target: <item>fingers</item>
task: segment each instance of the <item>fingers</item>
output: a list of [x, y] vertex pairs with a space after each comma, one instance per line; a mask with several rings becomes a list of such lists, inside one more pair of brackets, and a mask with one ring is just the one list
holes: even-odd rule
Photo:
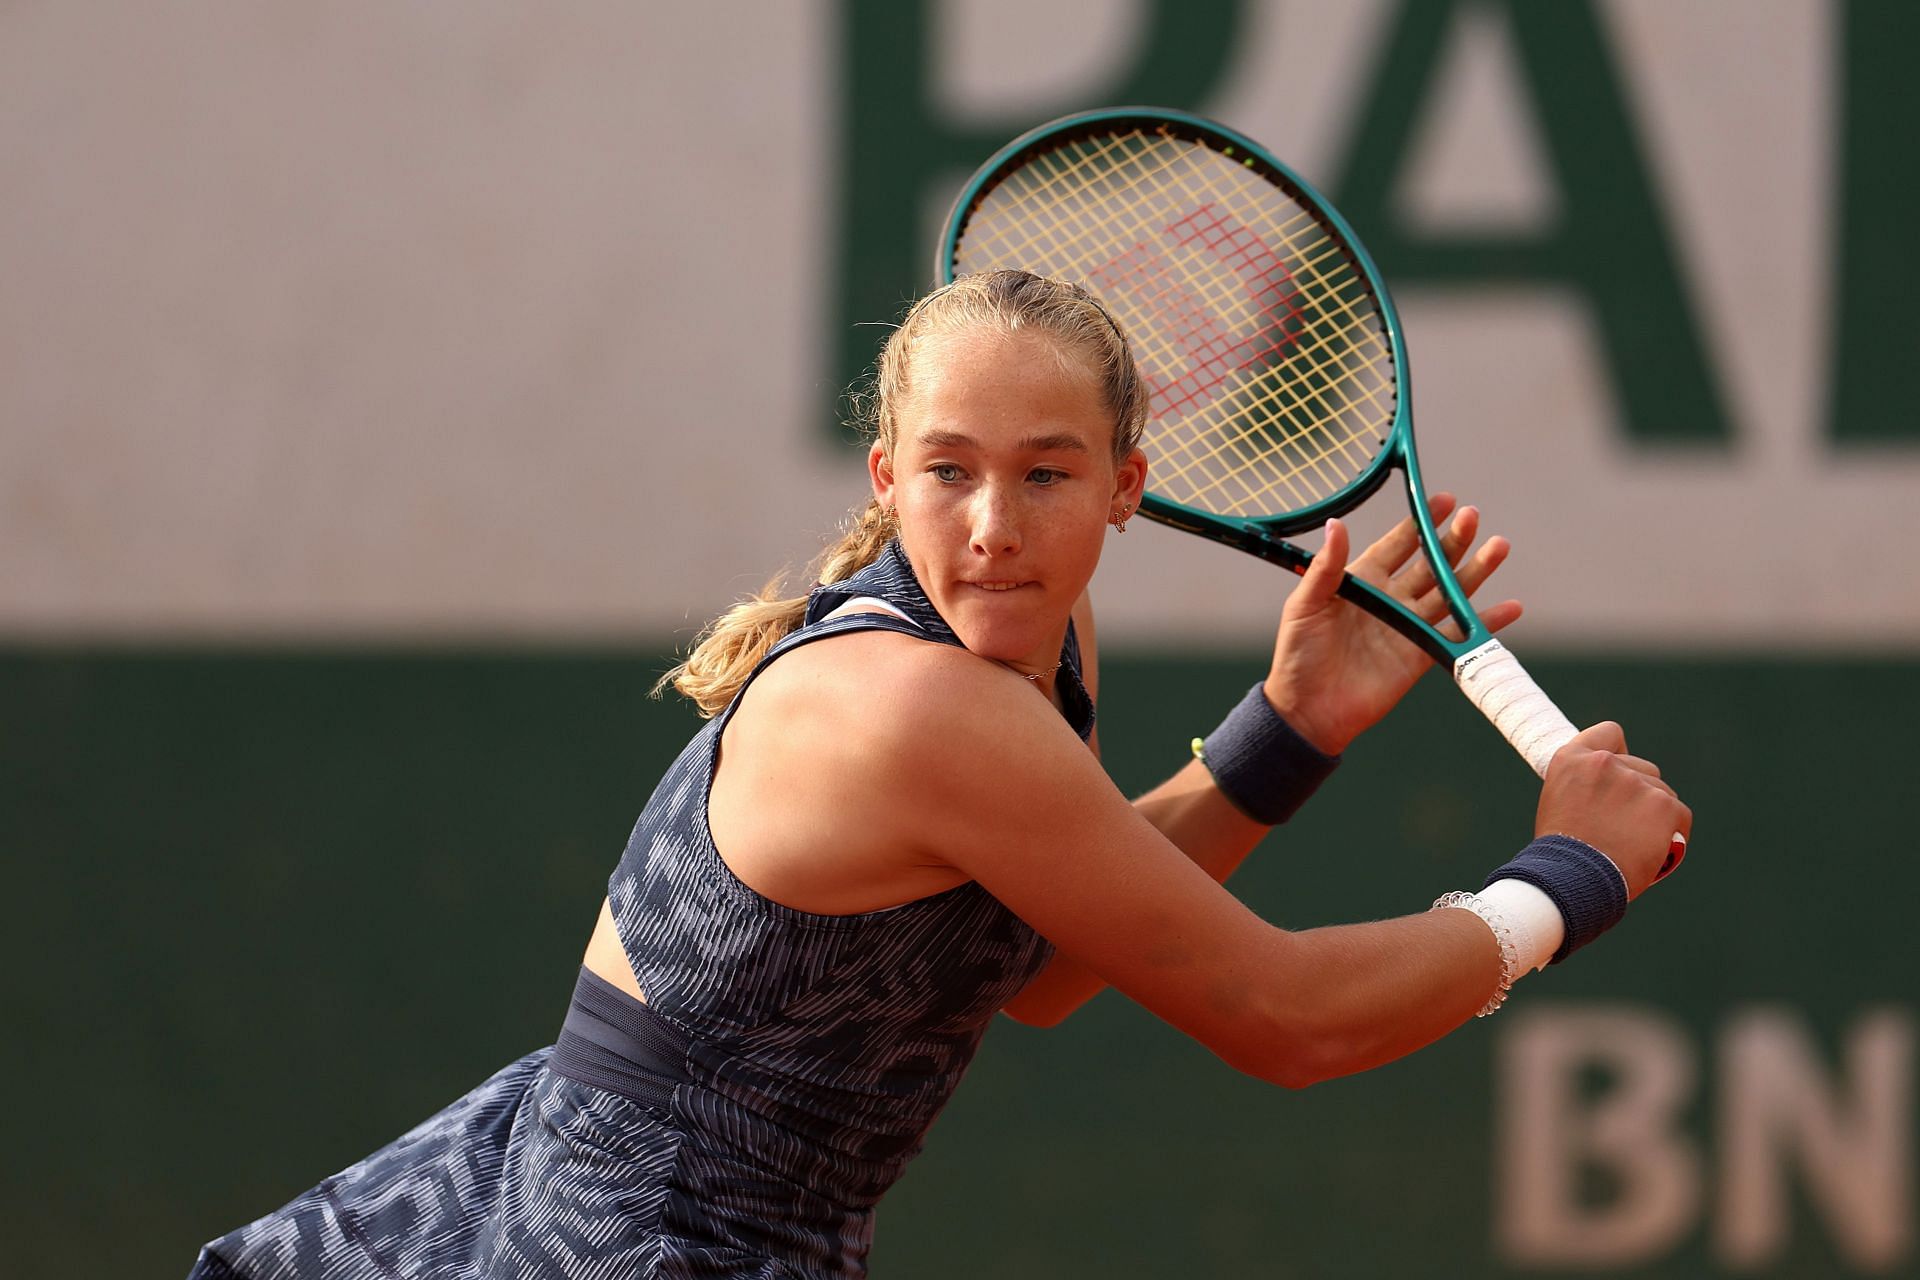
[[1679, 867], [1686, 857], [1689, 848], [1693, 811], [1662, 783], [1655, 782], [1669, 795], [1668, 822], [1658, 824], [1657, 828], [1670, 832], [1666, 842], [1665, 852], [1647, 887], [1665, 880]]
[[1451, 555], [1450, 562], [1457, 566], [1456, 577], [1463, 589], [1471, 596], [1505, 561], [1511, 552], [1511, 544], [1506, 538], [1496, 535], [1485, 542], [1470, 560], [1461, 565], [1457, 552]]
[[[1518, 600], [1508, 600], [1479, 610], [1479, 616], [1490, 633], [1497, 634], [1523, 615], [1523, 607]], [[1438, 629], [1449, 639], [1457, 641], [1463, 639], [1462, 628], [1449, 616], [1438, 622]], [[1439, 615], [1447, 612], [1443, 607], [1433, 612], [1430, 620], [1438, 621]]]
[[1662, 773], [1657, 764], [1650, 760], [1624, 753], [1619, 754], [1619, 763], [1655, 779], [1662, 778]]
[[[1354, 562], [1355, 573], [1383, 582], [1399, 571], [1420, 547], [1418, 527], [1410, 514], [1374, 543]], [[1437, 524], [1453, 511], [1456, 500], [1451, 493], [1442, 492], [1428, 497], [1428, 511], [1431, 519]]]
[[1289, 604], [1293, 608], [1317, 609], [1324, 606], [1336, 596], [1346, 569], [1349, 550], [1349, 535], [1343, 522], [1336, 518], [1327, 520], [1322, 547], [1315, 554]]
[[1692, 809], [1675, 796], [1676, 811], [1666, 856], [1654, 878], [1655, 883], [1662, 881], [1676, 871], [1685, 859], [1689, 850], [1692, 821]]
[[[1470, 560], [1463, 562], [1463, 556], [1480, 532], [1480, 514], [1477, 508], [1467, 507], [1460, 510], [1449, 525], [1440, 532], [1439, 545], [1448, 565], [1455, 569], [1455, 577], [1470, 593], [1504, 562], [1512, 548], [1510, 542], [1503, 537], [1491, 537]], [[1435, 587], [1435, 580], [1430, 563], [1422, 556], [1407, 567], [1396, 583], [1404, 596], [1421, 597]]]
[[1679, 799], [1677, 791], [1663, 779], [1662, 770], [1654, 761], [1627, 753], [1623, 729], [1615, 722], [1601, 722], [1578, 734], [1568, 745], [1608, 752], [1611, 756], [1610, 766], [1631, 771], [1642, 776], [1648, 785], [1670, 797], [1677, 806], [1675, 832], [1684, 837], [1691, 820], [1691, 813]]
[[1673, 873], [1685, 859], [1689, 843], [1688, 838], [1676, 832], [1670, 842], [1668, 856], [1656, 877], [1656, 883]]
[[[1462, 635], [1426, 557], [1422, 554], [1419, 527], [1410, 515], [1353, 559], [1351, 565], [1330, 563], [1336, 536], [1342, 557], [1347, 553], [1349, 535], [1339, 520], [1328, 521], [1328, 540], [1307, 571], [1307, 591], [1294, 593], [1303, 607], [1317, 608], [1331, 600], [1339, 584], [1334, 568], [1349, 569], [1355, 577], [1384, 588], [1449, 637], [1457, 640]], [[1465, 595], [1471, 596], [1503, 565], [1512, 550], [1511, 543], [1503, 537], [1491, 537], [1470, 556], [1466, 555], [1480, 530], [1480, 512], [1471, 506], [1457, 508], [1454, 494], [1442, 492], [1428, 497], [1428, 512], [1436, 525], [1442, 525], [1437, 546]], [[1509, 600], [1480, 612], [1480, 619], [1490, 632], [1497, 632], [1522, 616], [1520, 602]]]
[[[1494, 537], [1489, 539], [1469, 561], [1459, 567], [1455, 577], [1470, 598], [1506, 560], [1512, 545], [1503, 537]], [[1460, 639], [1459, 628], [1450, 622], [1451, 612], [1446, 598], [1434, 583], [1432, 574], [1424, 562], [1402, 575], [1403, 582], [1418, 576], [1426, 587], [1413, 602], [1413, 608], [1423, 618], [1442, 627], [1443, 633], [1454, 639]], [[1496, 632], [1521, 616], [1518, 601], [1508, 601], [1480, 613], [1490, 631]], [[1495, 614], [1502, 616], [1495, 622]]]
[[1480, 515], [1478, 507], [1468, 506], [1458, 510], [1441, 535], [1440, 542], [1449, 564], [1458, 566], [1461, 554], [1471, 543], [1478, 530]]
[[1602, 722], [1580, 732], [1555, 756], [1543, 783], [1536, 832], [1560, 832], [1578, 837], [1606, 854], [1622, 872], [1631, 899], [1671, 872], [1681, 856], [1692, 825], [1692, 812], [1663, 777], [1654, 762], [1627, 753], [1624, 733], [1616, 722]]
[[[1412, 546], [1393, 567], [1395, 592], [1404, 599], [1417, 600], [1432, 590], [1435, 584], [1435, 577], [1427, 558], [1422, 555], [1405, 564], [1419, 546], [1418, 534], [1410, 518], [1402, 524], [1411, 530]], [[1441, 552], [1450, 566], [1457, 566], [1466, 547], [1470, 545], [1478, 529], [1479, 514], [1476, 508], [1466, 507], [1456, 512], [1450, 525], [1441, 530], [1439, 541]], [[1399, 571], [1404, 563], [1404, 572]]]
[[1579, 732], [1561, 751], [1578, 746], [1590, 750], [1606, 751], [1615, 754], [1626, 754], [1626, 741], [1623, 728], [1616, 722], [1604, 721], [1595, 724]]

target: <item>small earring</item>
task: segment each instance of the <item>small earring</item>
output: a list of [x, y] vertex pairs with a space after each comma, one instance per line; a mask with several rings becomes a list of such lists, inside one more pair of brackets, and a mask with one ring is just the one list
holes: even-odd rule
[[1133, 509], [1131, 505], [1123, 505], [1120, 512], [1110, 515], [1110, 522], [1117, 533], [1125, 533], [1127, 521]]

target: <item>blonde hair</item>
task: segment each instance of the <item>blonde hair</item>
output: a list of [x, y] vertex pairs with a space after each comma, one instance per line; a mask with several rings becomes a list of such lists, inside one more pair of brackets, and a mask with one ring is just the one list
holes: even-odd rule
[[[899, 411], [912, 394], [913, 355], [928, 340], [983, 329], [1010, 335], [1029, 331], [1052, 338], [1063, 360], [1092, 373], [1114, 418], [1114, 460], [1122, 463], [1139, 444], [1148, 412], [1148, 394], [1122, 332], [1106, 308], [1077, 284], [1004, 269], [964, 277], [917, 300], [884, 344], [869, 383], [853, 396], [855, 424], [891, 457], [897, 440]], [[695, 703], [703, 716], [712, 717], [729, 704], [764, 654], [803, 622], [808, 596], [786, 597], [784, 572], [709, 623], [684, 661], [667, 672], [653, 689], [656, 696], [670, 685]], [[838, 541], [826, 548], [809, 568], [819, 586], [842, 582], [877, 560], [897, 531], [895, 515], [872, 498], [848, 520]]]

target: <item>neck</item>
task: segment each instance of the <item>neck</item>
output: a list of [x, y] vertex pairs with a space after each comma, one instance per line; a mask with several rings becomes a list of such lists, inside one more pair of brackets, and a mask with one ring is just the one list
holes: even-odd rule
[[1063, 667], [1066, 632], [1071, 623], [1067, 620], [1051, 637], [1050, 642], [1036, 648], [1020, 660], [994, 659], [1001, 665], [1019, 675], [1052, 698], [1057, 675]]

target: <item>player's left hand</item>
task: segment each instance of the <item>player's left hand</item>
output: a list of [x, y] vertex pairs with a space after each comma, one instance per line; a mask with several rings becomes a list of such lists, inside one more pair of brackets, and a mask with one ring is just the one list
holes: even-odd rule
[[[1340, 754], [1352, 740], [1391, 710], [1433, 662], [1418, 646], [1336, 594], [1349, 553], [1348, 531], [1336, 518], [1328, 522], [1324, 544], [1284, 605], [1272, 666], [1264, 685], [1265, 697], [1293, 728], [1326, 754]], [[1392, 594], [1423, 617], [1454, 638], [1460, 635], [1419, 546], [1416, 524], [1410, 516], [1364, 551], [1350, 566], [1354, 576]], [[1479, 513], [1472, 505], [1457, 510], [1451, 493], [1431, 495], [1428, 508], [1437, 526], [1453, 513], [1451, 524], [1442, 531], [1441, 546], [1463, 589], [1471, 596], [1506, 560], [1511, 545], [1502, 537], [1490, 537], [1468, 558], [1467, 553], [1479, 531]], [[1522, 613], [1519, 601], [1507, 600], [1478, 612], [1491, 631], [1498, 632]]]

